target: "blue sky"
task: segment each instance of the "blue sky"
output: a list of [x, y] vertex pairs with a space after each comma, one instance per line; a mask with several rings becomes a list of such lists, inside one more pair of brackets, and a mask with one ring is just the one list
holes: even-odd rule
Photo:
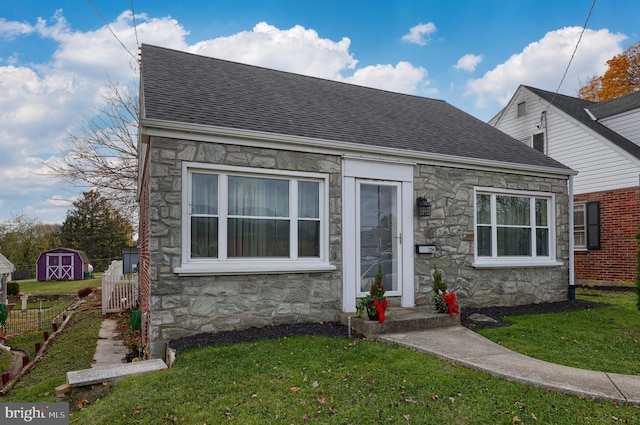
[[[43, 162], [59, 161], [61, 152], [69, 142], [68, 133], [76, 134], [87, 114], [99, 107], [100, 97], [110, 80], [127, 86], [137, 82], [137, 63], [111, 32], [135, 55], [137, 42], [153, 44], [225, 59], [444, 100], [486, 122], [503, 107], [520, 83], [554, 91], [560, 82], [591, 7], [593, 0], [520, 0], [365, 1], [241, 0], [230, 1], [122, 0], [23, 0], [0, 5], [0, 182], [0, 222], [21, 213], [46, 223], [62, 222], [79, 189], [43, 175]], [[638, 20], [640, 4], [637, 0], [597, 0], [582, 40], [560, 92], [575, 96], [580, 85], [593, 75], [605, 72], [606, 61], [640, 39]], [[134, 5], [136, 30], [130, 6]]]

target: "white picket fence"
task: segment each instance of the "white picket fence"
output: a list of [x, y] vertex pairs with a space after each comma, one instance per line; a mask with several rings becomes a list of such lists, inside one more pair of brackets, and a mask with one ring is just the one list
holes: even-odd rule
[[122, 270], [122, 261], [118, 260], [112, 262], [109, 268], [102, 276], [102, 314], [104, 315], [108, 313], [121, 312], [137, 307], [139, 292], [138, 274], [127, 275], [123, 275]]

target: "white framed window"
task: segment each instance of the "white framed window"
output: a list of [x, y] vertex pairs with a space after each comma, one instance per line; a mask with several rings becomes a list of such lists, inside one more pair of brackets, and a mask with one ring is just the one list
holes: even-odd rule
[[235, 274], [326, 271], [336, 268], [328, 263], [328, 175], [318, 173], [302, 173], [194, 163], [183, 163], [183, 175], [182, 263], [176, 270], [177, 274]]
[[587, 250], [586, 225], [586, 203], [582, 202], [577, 202], [579, 203], [574, 203], [574, 249], [583, 250]]
[[508, 190], [489, 188], [475, 188], [475, 212], [474, 216], [475, 230], [475, 256], [474, 267], [513, 267], [554, 266], [562, 264], [555, 259], [555, 196], [551, 193]]
[[526, 101], [525, 103], [524, 101], [517, 104], [517, 117], [522, 117], [526, 115], [527, 114]]

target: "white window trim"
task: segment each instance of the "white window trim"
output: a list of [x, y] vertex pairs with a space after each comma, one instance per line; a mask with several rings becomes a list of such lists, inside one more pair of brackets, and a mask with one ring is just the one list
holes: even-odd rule
[[[552, 267], [563, 266], [562, 262], [556, 260], [556, 237], [555, 194], [547, 192], [527, 191], [494, 188], [492, 187], [474, 187], [473, 199], [474, 219], [474, 240], [478, 241], [477, 228], [477, 210], [476, 205], [478, 193], [482, 193], [494, 195], [500, 195], [545, 198], [549, 200], [548, 212], [549, 242], [549, 256], [541, 257], [534, 256], [528, 257], [479, 257], [477, 252], [478, 248], [477, 243], [474, 244], [474, 261], [472, 266], [476, 268], [501, 268], [544, 267]], [[495, 223], [495, 209], [492, 207], [492, 223]], [[495, 242], [491, 246], [495, 246]]]
[[582, 205], [583, 222], [583, 226], [584, 238], [585, 242], [583, 245], [579, 245], [575, 244], [575, 221], [573, 225], [574, 237], [574, 251], [588, 251], [586, 238], [587, 236], [587, 218], [586, 213], [587, 215], [586, 207], [587, 201], [580, 201], [578, 202], [574, 202], [574, 214], [577, 205]]
[[[289, 171], [283, 170], [271, 170], [191, 162], [182, 162], [182, 210], [181, 231], [182, 235], [181, 262], [179, 266], [174, 268], [174, 272], [182, 276], [209, 275], [231, 275], [297, 273], [322, 272], [332, 271], [337, 268], [329, 262], [329, 178], [328, 174]], [[321, 181], [320, 218], [320, 258], [235, 258], [229, 259], [207, 258], [191, 258], [190, 247], [190, 213], [189, 209], [190, 173], [198, 170], [228, 174], [242, 174], [246, 175], [293, 179], [312, 179]], [[225, 236], [220, 232], [219, 239], [224, 240]], [[297, 200], [297, 193], [294, 198], [291, 202]]]

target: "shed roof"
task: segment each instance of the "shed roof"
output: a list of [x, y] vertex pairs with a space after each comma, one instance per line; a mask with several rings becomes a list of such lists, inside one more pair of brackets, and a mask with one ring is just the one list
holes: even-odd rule
[[4, 255], [0, 254], [0, 275], [14, 272], [15, 271], [15, 267]]
[[142, 48], [141, 81], [142, 120], [157, 120], [278, 134], [362, 145], [362, 149], [373, 146], [480, 160], [492, 161], [553, 169], [569, 173], [569, 168], [512, 138], [484, 122], [440, 100], [392, 92], [216, 59], [145, 44]]

